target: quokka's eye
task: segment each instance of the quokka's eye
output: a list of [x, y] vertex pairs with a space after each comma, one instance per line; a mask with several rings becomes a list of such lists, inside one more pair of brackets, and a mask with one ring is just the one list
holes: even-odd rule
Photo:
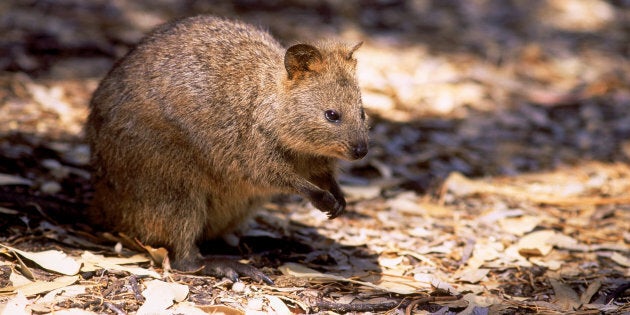
[[330, 109], [324, 112], [325, 117], [328, 121], [333, 122], [339, 122], [341, 118], [340, 114], [337, 111]]
[[366, 118], [365, 112], [362, 106], [360, 109], [360, 117], [362, 121], [363, 119], [363, 122]]

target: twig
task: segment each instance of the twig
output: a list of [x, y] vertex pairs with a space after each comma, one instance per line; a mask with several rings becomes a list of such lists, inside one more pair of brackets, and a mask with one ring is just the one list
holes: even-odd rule
[[431, 296], [419, 298], [410, 302], [408, 305], [406, 300], [399, 302], [396, 301], [380, 303], [362, 303], [352, 304], [328, 302], [320, 300], [315, 305], [310, 308], [317, 312], [330, 311], [342, 313], [351, 312], [384, 312], [407, 304], [405, 314], [410, 315], [413, 309], [419, 304], [441, 301], [454, 301], [460, 299], [461, 295], [455, 296]]
[[408, 305], [407, 306], [405, 310], [405, 315], [410, 315], [413, 310], [417, 305], [422, 304], [439, 301], [454, 301], [459, 299], [462, 297], [459, 295], [455, 296], [430, 296], [421, 298], [414, 300]]
[[139, 288], [136, 275], [131, 275], [129, 278], [129, 282], [132, 290], [134, 294], [135, 298], [138, 302], [142, 302], [146, 299], [142, 295], [139, 289]]
[[396, 301], [391, 302], [379, 303], [360, 303], [356, 304], [338, 303], [323, 301], [318, 301], [314, 307], [310, 307], [317, 309], [314, 311], [330, 311], [342, 313], [353, 312], [381, 312], [385, 311], [390, 310], [397, 307], [400, 303]]
[[118, 315], [126, 315], [127, 313], [122, 310], [117, 306], [110, 302], [104, 302], [104, 304], [108, 309], [112, 311]]

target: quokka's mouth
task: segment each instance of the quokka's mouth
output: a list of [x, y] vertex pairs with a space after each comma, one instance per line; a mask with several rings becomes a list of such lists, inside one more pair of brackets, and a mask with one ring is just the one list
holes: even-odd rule
[[360, 144], [346, 145], [341, 144], [335, 145], [331, 145], [327, 147], [325, 155], [345, 160], [351, 161], [360, 159], [364, 157], [368, 152], [368, 147], [367, 143], [358, 143]]

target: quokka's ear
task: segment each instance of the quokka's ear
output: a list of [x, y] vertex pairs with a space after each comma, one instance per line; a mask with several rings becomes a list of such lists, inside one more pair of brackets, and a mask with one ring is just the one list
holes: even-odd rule
[[285, 68], [288, 74], [288, 80], [292, 79], [301, 73], [310, 72], [310, 71], [317, 72], [321, 67], [323, 60], [323, 58], [319, 50], [313, 46], [305, 44], [297, 44], [288, 48], [285, 54], [284, 61]]
[[354, 52], [360, 48], [362, 46], [363, 42], [362, 40], [361, 42], [359, 42], [350, 49], [346, 56], [347, 61], [348, 60], [351, 60], [353, 57]]

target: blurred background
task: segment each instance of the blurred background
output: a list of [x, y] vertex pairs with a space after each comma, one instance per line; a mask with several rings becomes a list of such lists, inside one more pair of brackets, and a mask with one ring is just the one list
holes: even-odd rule
[[[391, 185], [422, 192], [454, 170], [472, 176], [511, 174], [548, 169], [585, 160], [626, 161], [630, 158], [630, 60], [630, 1], [576, 0], [473, 0], [469, 1], [427, 0], [312, 1], [302, 0], [175, 1], [73, 0], [4, 0], [0, 6], [0, 154], [4, 160], [0, 167], [0, 172], [24, 169], [20, 157], [33, 157], [33, 147], [46, 146], [37, 152], [46, 155], [47, 150], [60, 151], [76, 166], [86, 165], [86, 151], [80, 140], [90, 94], [110, 67], [150, 30], [157, 25], [173, 19], [198, 14], [214, 14], [243, 20], [268, 30], [285, 45], [322, 38], [334, 38], [353, 43], [361, 40], [365, 43], [358, 53], [359, 75], [365, 105], [372, 120], [373, 147], [369, 157], [361, 163], [346, 166], [345, 181], [357, 183], [376, 178], [388, 180]], [[57, 148], [42, 139], [76, 141]]]

